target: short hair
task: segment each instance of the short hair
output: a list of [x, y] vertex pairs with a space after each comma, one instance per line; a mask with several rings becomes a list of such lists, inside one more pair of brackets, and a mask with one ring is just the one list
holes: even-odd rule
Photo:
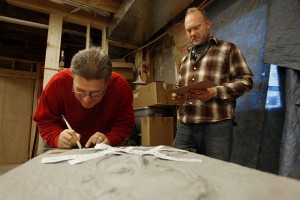
[[75, 54], [72, 59], [70, 68], [73, 75], [73, 76], [76, 75], [81, 76], [87, 80], [96, 80], [105, 79], [106, 82], [110, 79], [112, 72], [112, 63], [108, 55], [99, 47], [93, 47], [89, 49], [82, 50]]
[[186, 12], [186, 13], [185, 17], [192, 13], [197, 11], [201, 13], [201, 14], [205, 17], [203, 18], [208, 20], [209, 18], [205, 10], [202, 9], [197, 7], [193, 7], [189, 8]]

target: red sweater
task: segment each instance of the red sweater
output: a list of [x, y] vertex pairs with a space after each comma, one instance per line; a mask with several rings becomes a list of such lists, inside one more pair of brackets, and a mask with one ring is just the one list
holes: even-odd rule
[[129, 134], [134, 126], [133, 97], [133, 93], [126, 79], [120, 75], [113, 72], [105, 93], [103, 99], [92, 108], [88, 109], [84, 108], [76, 98], [72, 91], [73, 79], [70, 69], [66, 69], [54, 75], [43, 91], [35, 114], [34, 119], [37, 124], [41, 136], [47, 143], [50, 147], [57, 147], [59, 135], [63, 130], [67, 128], [61, 116], [64, 115], [71, 126], [77, 133], [81, 134], [80, 144], [85, 145], [88, 140], [94, 133], [99, 132], [104, 133], [110, 142], [112, 146], [120, 145]]

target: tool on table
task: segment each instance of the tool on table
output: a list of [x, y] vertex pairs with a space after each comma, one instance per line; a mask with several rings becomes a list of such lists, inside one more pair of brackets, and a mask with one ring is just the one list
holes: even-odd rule
[[[67, 121], [65, 117], [64, 116], [63, 114], [62, 117], [66, 124], [69, 130], [73, 130], [70, 125]], [[76, 135], [75, 134], [76, 143], [79, 149], [82, 149], [82, 147]]]

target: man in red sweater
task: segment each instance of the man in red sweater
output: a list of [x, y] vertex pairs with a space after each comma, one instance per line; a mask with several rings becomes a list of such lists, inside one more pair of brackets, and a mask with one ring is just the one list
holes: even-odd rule
[[[99, 48], [93, 48], [84, 50], [78, 52], [72, 59], [70, 68], [57, 73], [51, 79], [43, 91], [35, 114], [34, 119], [37, 124], [41, 136], [47, 143], [50, 147], [65, 148], [71, 148], [76, 146], [76, 139], [86, 147], [92, 147], [98, 143], [103, 143], [115, 146], [120, 145], [129, 134], [134, 126], [133, 97], [132, 91], [126, 79], [117, 73], [112, 72], [112, 64], [109, 57]], [[66, 118], [73, 130], [68, 129], [62, 117], [63, 114]]]

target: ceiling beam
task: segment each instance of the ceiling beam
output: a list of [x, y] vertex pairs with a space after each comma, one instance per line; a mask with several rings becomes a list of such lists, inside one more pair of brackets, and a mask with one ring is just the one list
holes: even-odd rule
[[139, 46], [123, 42], [113, 40], [107, 39], [108, 44], [111, 45], [121, 47], [128, 49], [135, 49], [139, 48]]
[[122, 1], [120, 0], [97, 0], [99, 1], [91, 0], [71, 0], [69, 1], [75, 2], [81, 4], [87, 5], [91, 7], [94, 7], [102, 10], [107, 11], [111, 13], [115, 13], [117, 12], [120, 5]]
[[90, 23], [92, 28], [102, 29], [107, 26], [110, 20], [109, 18], [98, 15], [80, 10], [78, 12], [74, 13], [70, 13], [70, 11], [74, 9], [69, 6], [64, 6], [48, 1], [42, 0], [44, 1], [38, 0], [7, 0], [8, 4], [23, 8], [40, 12], [49, 14], [52, 13], [60, 14], [60, 15], [64, 16], [64, 21], [65, 21], [86, 26], [87, 23]]

